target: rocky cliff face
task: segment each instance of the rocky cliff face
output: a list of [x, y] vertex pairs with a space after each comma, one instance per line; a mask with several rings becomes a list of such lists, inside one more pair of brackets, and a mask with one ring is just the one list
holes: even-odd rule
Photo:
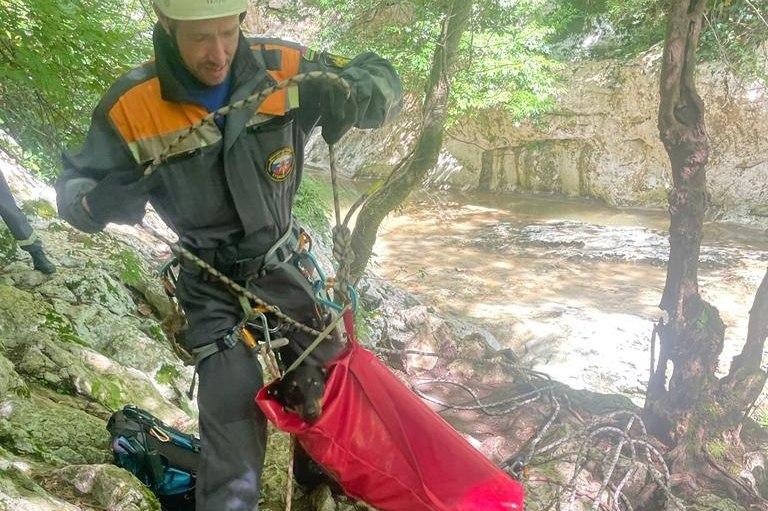
[[159, 505], [144, 487], [128, 473], [108, 464], [111, 460], [105, 421], [113, 411], [132, 401], [170, 423], [187, 430], [194, 427], [194, 405], [182, 393], [192, 373], [174, 354], [160, 326], [160, 319], [169, 313], [169, 302], [152, 268], [153, 252], [131, 228], [93, 236], [77, 232], [55, 217], [51, 190], [2, 157], [0, 167], [59, 270], [51, 278], [32, 270], [26, 253], [18, 251], [4, 224], [0, 225], [0, 510], [75, 510], [80, 509], [159, 510]]
[[[474, 119], [463, 119], [450, 128], [440, 161], [430, 174], [426, 184], [432, 187], [495, 192], [551, 192], [600, 199], [611, 205], [664, 207], [671, 179], [668, 158], [658, 137], [657, 120], [660, 53], [658, 49], [630, 62], [588, 61], [573, 64], [564, 70], [563, 90], [555, 110], [536, 123], [511, 121], [504, 113], [495, 111], [482, 112]], [[700, 93], [707, 107], [707, 125], [711, 141], [711, 155], [707, 169], [711, 196], [709, 212], [710, 218], [768, 225], [768, 90], [758, 84], [741, 83], [724, 71], [727, 65], [701, 65], [698, 80]], [[344, 139], [340, 155], [341, 165], [353, 174], [376, 175], [385, 170], [408, 147], [417, 124], [413, 104], [397, 125], [385, 133], [356, 133]], [[324, 149], [314, 152], [314, 163], [323, 163]]]

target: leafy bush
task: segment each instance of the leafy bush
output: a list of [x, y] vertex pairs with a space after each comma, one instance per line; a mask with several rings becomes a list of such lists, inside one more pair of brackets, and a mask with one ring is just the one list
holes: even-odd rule
[[19, 146], [11, 145], [0, 137], [0, 147], [31, 169], [49, 180], [57, 173], [61, 149], [80, 143], [87, 129], [90, 113], [110, 83], [124, 71], [148, 58], [151, 50], [150, 19], [141, 0], [0, 0], [0, 124], [0, 128], [17, 141]]

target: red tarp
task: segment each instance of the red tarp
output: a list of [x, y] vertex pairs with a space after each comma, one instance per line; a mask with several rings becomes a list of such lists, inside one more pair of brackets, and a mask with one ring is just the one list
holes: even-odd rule
[[319, 420], [310, 425], [294, 414], [283, 410], [281, 405], [268, 396], [266, 386], [257, 394], [256, 402], [266, 415], [279, 429], [294, 434], [310, 456], [332, 474], [348, 494], [382, 511], [522, 511], [524, 494], [522, 486], [493, 464], [464, 440], [448, 423], [426, 405], [404, 385], [371, 353], [351, 341], [350, 348], [340, 359], [331, 364], [323, 404], [323, 413]]

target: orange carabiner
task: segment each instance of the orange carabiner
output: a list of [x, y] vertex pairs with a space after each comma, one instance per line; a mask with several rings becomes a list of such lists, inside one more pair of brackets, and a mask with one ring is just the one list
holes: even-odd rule
[[254, 350], [257, 346], [257, 340], [247, 327], [243, 326], [241, 330], [241, 334], [243, 342], [249, 348]]

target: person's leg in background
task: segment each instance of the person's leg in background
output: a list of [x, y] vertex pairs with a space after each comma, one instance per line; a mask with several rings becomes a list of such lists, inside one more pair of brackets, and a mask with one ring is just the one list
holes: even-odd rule
[[27, 218], [17, 205], [13, 197], [10, 189], [3, 175], [0, 172], [0, 216], [7, 225], [18, 244], [21, 249], [27, 251], [32, 257], [34, 269], [46, 274], [51, 274], [57, 271], [55, 267], [46, 256], [43, 250], [42, 243], [34, 232]]

